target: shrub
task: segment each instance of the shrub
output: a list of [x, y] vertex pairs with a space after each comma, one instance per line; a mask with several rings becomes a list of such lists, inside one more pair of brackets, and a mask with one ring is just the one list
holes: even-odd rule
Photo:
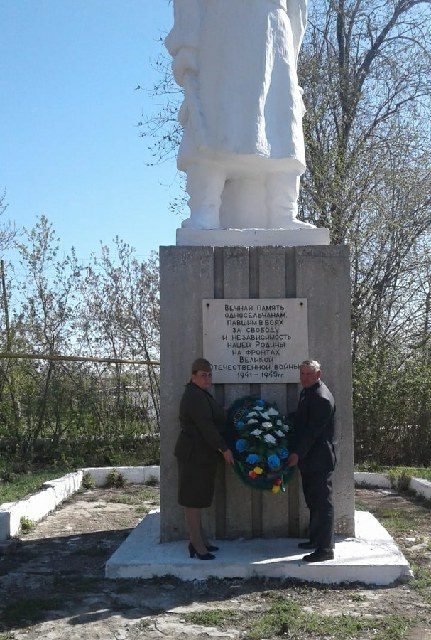
[[113, 469], [108, 475], [106, 480], [105, 487], [110, 488], [120, 488], [124, 487], [125, 483], [125, 478], [117, 469]]
[[93, 477], [89, 472], [85, 472], [83, 476], [81, 486], [85, 489], [93, 489], [95, 486], [95, 481]]
[[23, 515], [20, 519], [20, 530], [22, 534], [26, 534], [33, 530], [35, 527], [35, 523], [30, 519]]

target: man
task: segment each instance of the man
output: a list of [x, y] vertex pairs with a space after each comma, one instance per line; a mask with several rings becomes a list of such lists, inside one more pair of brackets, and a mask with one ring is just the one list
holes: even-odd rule
[[321, 365], [315, 360], [305, 360], [300, 366], [300, 381], [303, 388], [301, 392], [297, 410], [294, 416], [294, 441], [288, 461], [289, 467], [297, 464], [301, 472], [303, 490], [307, 506], [310, 512], [309, 541], [298, 544], [300, 548], [314, 549], [314, 552], [304, 556], [303, 560], [307, 562], [315, 562], [334, 559], [334, 511], [332, 499], [332, 476], [336, 461], [334, 446], [334, 419], [335, 409], [334, 398], [325, 384], [321, 380]]
[[[174, 0], [175, 23], [164, 44], [173, 58], [173, 71], [176, 82], [184, 89], [184, 100], [178, 116], [184, 131], [178, 155], [178, 168], [187, 173], [187, 190], [191, 215], [181, 226], [194, 229], [241, 228], [253, 226], [264, 228], [294, 228], [313, 225], [296, 220], [300, 175], [305, 171], [305, 156], [302, 123], [304, 108], [297, 76], [297, 60], [307, 20], [307, 0]], [[250, 225], [247, 216], [253, 201], [257, 202], [260, 218]], [[237, 211], [244, 211], [243, 218], [239, 217]]]

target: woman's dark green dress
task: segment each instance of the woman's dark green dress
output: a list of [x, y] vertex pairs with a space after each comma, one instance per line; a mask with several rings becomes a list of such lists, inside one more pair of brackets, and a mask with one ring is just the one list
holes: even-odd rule
[[228, 448], [220, 432], [224, 427], [226, 418], [224, 410], [215, 400], [211, 394], [191, 382], [186, 385], [180, 404], [180, 422], [181, 430], [174, 450], [178, 461], [178, 501], [181, 506], [196, 508], [205, 508], [211, 505], [213, 498], [217, 463], [220, 457], [220, 451], [226, 451]]

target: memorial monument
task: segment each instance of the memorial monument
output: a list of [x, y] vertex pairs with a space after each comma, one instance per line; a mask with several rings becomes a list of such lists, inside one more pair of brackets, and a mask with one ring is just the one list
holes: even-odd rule
[[[340, 460], [335, 475], [336, 532], [354, 535], [353, 464], [350, 340], [350, 280], [348, 251], [346, 246], [329, 246], [329, 231], [297, 220], [297, 203], [300, 177], [306, 168], [302, 128], [303, 104], [296, 67], [306, 23], [307, 1], [299, 0], [174, 0], [174, 26], [165, 43], [173, 58], [173, 73], [185, 94], [179, 116], [184, 132], [178, 155], [178, 167], [187, 174], [190, 215], [177, 231], [177, 246], [161, 247], [161, 542], [186, 538], [182, 510], [177, 503], [176, 465], [173, 450], [178, 431], [178, 405], [192, 360], [203, 355], [214, 364], [214, 394], [225, 407], [241, 396], [254, 395], [276, 404], [283, 414], [296, 408], [299, 386], [299, 362], [309, 357], [321, 361], [325, 378], [336, 399]], [[220, 538], [306, 536], [308, 516], [297, 477], [284, 494], [268, 495], [243, 485], [230, 469], [220, 465], [214, 505], [208, 512], [206, 527], [210, 535]]]

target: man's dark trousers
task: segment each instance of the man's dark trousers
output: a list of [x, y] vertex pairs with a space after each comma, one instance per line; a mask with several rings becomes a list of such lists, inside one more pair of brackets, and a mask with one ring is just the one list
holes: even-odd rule
[[333, 549], [334, 545], [333, 531], [334, 529], [334, 511], [332, 499], [332, 472], [315, 472], [309, 473], [302, 471], [301, 474], [303, 491], [306, 503], [310, 513], [309, 538], [312, 544], [320, 551], [329, 551]]

